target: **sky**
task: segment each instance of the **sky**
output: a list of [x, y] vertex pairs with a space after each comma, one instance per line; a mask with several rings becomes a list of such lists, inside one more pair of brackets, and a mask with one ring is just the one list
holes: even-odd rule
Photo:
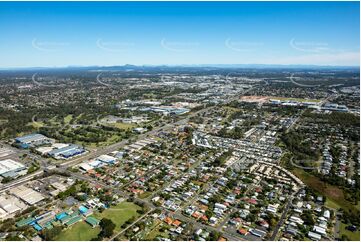
[[17, 67], [38, 67], [89, 66], [94, 65], [105, 66], [131, 64], [136, 65], [246, 64], [299, 64], [351, 66], [358, 66], [360, 62], [360, 9], [359, 2], [0, 2], [0, 68]]

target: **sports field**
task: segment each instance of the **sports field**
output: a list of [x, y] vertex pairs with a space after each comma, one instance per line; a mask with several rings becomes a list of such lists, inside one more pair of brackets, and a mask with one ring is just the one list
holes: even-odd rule
[[55, 240], [62, 241], [88, 241], [92, 239], [97, 237], [98, 233], [100, 232], [100, 228], [99, 227], [93, 228], [85, 222], [81, 221], [67, 229], [63, 230], [56, 238]]
[[[128, 220], [133, 216], [137, 217], [139, 215], [136, 211], [141, 208], [133, 203], [127, 202], [122, 202], [115, 206], [109, 207], [111, 208], [105, 210], [101, 213], [96, 212], [93, 216], [100, 220], [103, 218], [107, 218], [112, 220], [116, 226], [114, 232], [118, 232], [121, 230], [121, 226]], [[74, 225], [69, 228], [63, 230], [62, 233], [57, 236], [55, 240], [62, 241], [88, 241], [92, 239], [97, 237], [97, 236], [100, 231], [100, 227], [93, 228], [84, 221], [81, 221]]]
[[138, 215], [136, 211], [141, 208], [133, 203], [127, 202], [123, 202], [115, 206], [110, 207], [110, 208], [103, 211], [103, 213], [95, 213], [94, 216], [99, 219], [103, 218], [107, 218], [112, 220], [116, 226], [115, 231], [120, 231], [121, 229], [121, 225], [122, 225], [133, 216], [135, 217]]

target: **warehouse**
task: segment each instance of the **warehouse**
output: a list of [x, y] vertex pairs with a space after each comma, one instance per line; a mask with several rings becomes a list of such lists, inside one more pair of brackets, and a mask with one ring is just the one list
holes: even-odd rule
[[110, 164], [114, 164], [116, 162], [116, 158], [113, 157], [108, 155], [102, 155], [100, 156], [96, 159], [104, 163]]
[[38, 146], [40, 145], [52, 143], [52, 140], [45, 136], [44, 135], [35, 133], [36, 134], [31, 134], [16, 138], [15, 137], [15, 142], [20, 144], [22, 148], [28, 148], [31, 146]]
[[83, 162], [85, 163], [81, 163], [79, 166], [79, 167], [81, 170], [86, 172], [93, 169], [95, 167], [93, 167], [87, 163]]
[[6, 218], [5, 217], [9, 214], [7, 212], [0, 207], [0, 219]]
[[24, 209], [28, 207], [27, 206], [16, 198], [15, 197], [3, 194], [1, 195], [0, 196], [0, 215], [1, 217], [5, 217], [11, 214], [15, 213]]
[[6, 148], [0, 148], [0, 157], [5, 157], [10, 155], [14, 153], [14, 151], [10, 149]]
[[65, 159], [81, 154], [85, 152], [84, 148], [81, 147], [77, 145], [68, 145], [68, 146], [61, 148], [55, 149], [49, 152], [48, 151], [48, 155], [56, 159]]
[[13, 177], [17, 176], [19, 172], [24, 170], [27, 168], [22, 164], [20, 163], [10, 159], [0, 160], [0, 176], [7, 177]]
[[43, 200], [44, 198], [44, 196], [40, 193], [30, 188], [26, 187], [23, 185], [10, 189], [10, 193], [17, 197], [25, 202], [30, 205], [33, 205]]

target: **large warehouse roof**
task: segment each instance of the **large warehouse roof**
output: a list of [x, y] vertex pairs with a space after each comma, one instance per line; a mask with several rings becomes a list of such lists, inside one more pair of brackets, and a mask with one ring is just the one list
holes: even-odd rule
[[68, 145], [68, 146], [57, 149], [51, 150], [53, 151], [48, 152], [49, 155], [54, 156], [60, 155], [60, 154], [68, 152], [73, 150], [80, 149], [81, 147], [77, 145], [71, 144], [72, 145]]
[[29, 188], [22, 185], [11, 189], [10, 188], [10, 193], [21, 199], [27, 203], [31, 205], [35, 204], [40, 201], [44, 199], [44, 196], [40, 193], [30, 188]]
[[25, 166], [22, 164], [13, 160], [10, 159], [0, 160], [0, 175], [5, 174], [3, 173], [14, 172], [24, 169], [25, 169]]
[[24, 143], [30, 143], [34, 141], [43, 139], [47, 139], [48, 138], [41, 134], [30, 134], [28, 135], [24, 135], [26, 136], [19, 137], [15, 139], [17, 142]]

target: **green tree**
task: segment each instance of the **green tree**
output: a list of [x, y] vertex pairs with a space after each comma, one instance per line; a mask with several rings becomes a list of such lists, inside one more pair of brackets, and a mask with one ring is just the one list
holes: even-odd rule
[[116, 226], [111, 219], [103, 218], [100, 222], [99, 224], [101, 228], [101, 232], [99, 233], [99, 237], [104, 238], [110, 238], [108, 237], [112, 236], [114, 230]]
[[54, 240], [56, 236], [60, 234], [62, 230], [62, 227], [60, 226], [56, 226], [51, 229], [48, 229], [42, 230], [41, 235], [44, 239], [45, 240], [49, 241]]

